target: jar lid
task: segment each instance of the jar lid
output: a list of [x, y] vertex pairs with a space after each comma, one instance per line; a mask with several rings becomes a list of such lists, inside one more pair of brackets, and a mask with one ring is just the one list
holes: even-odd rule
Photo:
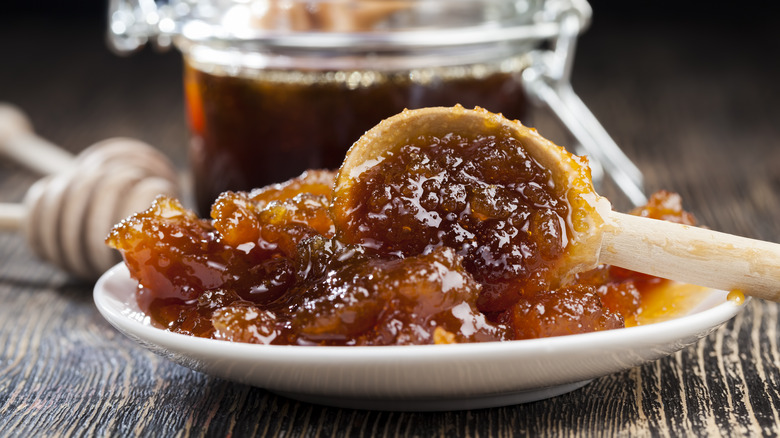
[[171, 0], [159, 3], [147, 0], [111, 0], [109, 15], [109, 42], [116, 51], [123, 53], [135, 51], [150, 41], [158, 47], [166, 48], [177, 40], [216, 47], [252, 50], [269, 48], [306, 51], [321, 50], [352, 53], [406, 51], [444, 47], [475, 46], [499, 42], [548, 40], [560, 33], [560, 16], [573, 13], [580, 19], [580, 30], [589, 25], [591, 10], [586, 0], [208, 0]]

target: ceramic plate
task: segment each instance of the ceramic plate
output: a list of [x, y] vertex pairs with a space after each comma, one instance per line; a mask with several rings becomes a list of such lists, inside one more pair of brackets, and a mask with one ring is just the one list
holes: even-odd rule
[[150, 350], [181, 365], [215, 376], [260, 387], [291, 398], [321, 404], [348, 408], [419, 411], [473, 409], [508, 405], [539, 400], [568, 392], [584, 385], [592, 379], [639, 365], [663, 357], [697, 341], [734, 316], [744, 307], [727, 300], [725, 292], [711, 290], [686, 315], [664, 322], [615, 330], [542, 339], [472, 344], [366, 347], [272, 346], [235, 343], [187, 336], [155, 328], [137, 306], [134, 296], [136, 284], [124, 265], [117, 265], [102, 276], [95, 286], [94, 298], [99, 311], [117, 329]]

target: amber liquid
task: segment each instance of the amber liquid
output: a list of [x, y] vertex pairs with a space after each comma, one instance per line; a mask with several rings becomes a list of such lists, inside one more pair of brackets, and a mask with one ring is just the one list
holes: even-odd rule
[[339, 167], [348, 148], [366, 131], [383, 119], [409, 108], [461, 105], [468, 107], [479, 106], [514, 119], [525, 120], [527, 101], [518, 76], [525, 64], [520, 60], [508, 63], [432, 69], [420, 72], [409, 71], [393, 73], [365, 72], [329, 72], [307, 73], [283, 71], [265, 71], [250, 75], [232, 76], [218, 72], [206, 73], [187, 61], [185, 71], [185, 90], [189, 120], [193, 136], [190, 149], [191, 165], [194, 173], [197, 207], [201, 215], [207, 215], [211, 204], [220, 193], [227, 190], [248, 190], [289, 179], [308, 169]]

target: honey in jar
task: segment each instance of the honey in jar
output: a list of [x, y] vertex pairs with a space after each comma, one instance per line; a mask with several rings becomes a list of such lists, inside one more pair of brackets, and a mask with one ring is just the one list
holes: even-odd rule
[[233, 76], [221, 68], [203, 65], [187, 57], [185, 71], [185, 86], [188, 114], [193, 137], [190, 151], [198, 209], [205, 214], [216, 197], [225, 190], [247, 190], [287, 179], [311, 168], [337, 169], [351, 143], [381, 120], [408, 108], [455, 105], [480, 106], [515, 119], [526, 118], [527, 102], [517, 76], [526, 65], [525, 57], [520, 56], [496, 62], [387, 72], [369, 70], [303, 72], [291, 70], [249, 70]]
[[[137, 37], [154, 38], [157, 44], [173, 43], [184, 56], [184, 85], [188, 119], [191, 129], [190, 158], [198, 213], [205, 217], [217, 196], [225, 190], [247, 190], [294, 177], [307, 169], [337, 169], [350, 145], [376, 123], [405, 109], [461, 104], [468, 107], [479, 106], [514, 119], [527, 119], [528, 106], [520, 74], [531, 64], [530, 52], [556, 33], [549, 19], [559, 14], [542, 0], [471, 0], [424, 2], [416, 0], [324, 0], [315, 2], [300, 0], [249, 2], [213, 0], [190, 5], [180, 2], [156, 6], [157, 26], [140, 33], [137, 23], [118, 20], [125, 15], [112, 15], [112, 46], [125, 52], [143, 43]], [[544, 15], [547, 27], [536, 23]], [[584, 22], [590, 10], [581, 11]]]

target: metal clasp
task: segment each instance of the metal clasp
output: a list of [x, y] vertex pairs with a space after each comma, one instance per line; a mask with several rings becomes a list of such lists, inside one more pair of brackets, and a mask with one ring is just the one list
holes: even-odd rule
[[549, 108], [552, 112], [579, 144], [584, 152], [592, 158], [594, 173], [601, 172], [609, 176], [635, 206], [646, 205], [647, 197], [644, 190], [642, 173], [618, 146], [587, 107], [572, 89], [570, 78], [577, 38], [582, 26], [579, 16], [572, 8], [561, 13], [558, 18], [560, 32], [555, 40], [553, 50], [539, 50], [531, 53], [531, 66], [524, 71], [522, 76], [525, 89], [532, 100]]

